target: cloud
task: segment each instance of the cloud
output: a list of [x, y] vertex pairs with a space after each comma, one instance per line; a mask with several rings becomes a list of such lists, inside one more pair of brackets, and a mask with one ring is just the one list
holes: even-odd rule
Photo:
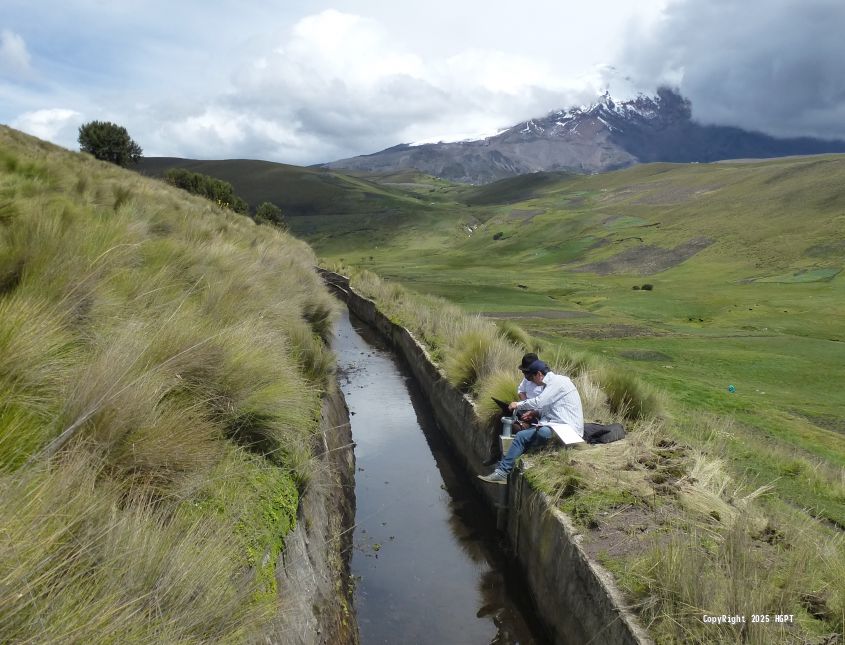
[[20, 78], [28, 76], [31, 71], [31, 59], [24, 39], [16, 33], [4, 28], [0, 34], [0, 76], [4, 76], [14, 78]]
[[294, 163], [312, 163], [379, 150], [398, 143], [432, 139], [451, 139], [491, 133], [514, 122], [568, 104], [584, 90], [583, 84], [568, 82], [554, 67], [528, 57], [496, 50], [470, 49], [447, 56], [421, 56], [407, 49], [397, 35], [374, 20], [332, 9], [303, 18], [275, 42], [255, 51], [232, 72], [232, 90], [171, 115], [171, 123], [159, 128], [152, 150], [167, 142], [178, 143], [181, 149], [196, 154], [281, 158]]
[[814, 136], [824, 138], [845, 138], [845, 76], [841, 63], [845, 58], [845, 39], [841, 36], [845, 21], [845, 5], [839, 0], [744, 0], [711, 0], [707, 2], [677, 0], [666, 9], [662, 19], [650, 29], [633, 31], [629, 34], [620, 65], [631, 72], [637, 85], [652, 86], [663, 83], [678, 87], [692, 102], [694, 118], [706, 123], [728, 124], [781, 136]]
[[[605, 62], [617, 46], [619, 29], [635, 15], [649, 22], [667, 0], [645, 0], [635, 5], [618, 0], [577, 5], [539, 0], [518, 7], [501, 0], [439, 0], [417, 5], [360, 0], [337, 0], [332, 11], [316, 0], [279, 4], [270, 10], [260, 0], [222, 0], [212, 4], [191, 0], [174, 4], [159, 0], [140, 3], [77, 0], [33, 2], [6, 0], [0, 3], [0, 25], [6, 26], [0, 70], [0, 121], [29, 122], [33, 113], [60, 105], [92, 118], [123, 124], [148, 155], [263, 158], [305, 164], [372, 152], [402, 142], [457, 139], [488, 134], [548, 111], [593, 99], [599, 87], [588, 72], [598, 62]], [[64, 128], [61, 145], [73, 145], [75, 134]]]
[[79, 126], [82, 122], [82, 114], [74, 110], [58, 108], [44, 109], [23, 113], [11, 123], [12, 127], [16, 128], [39, 138], [52, 141], [69, 148], [75, 147]]

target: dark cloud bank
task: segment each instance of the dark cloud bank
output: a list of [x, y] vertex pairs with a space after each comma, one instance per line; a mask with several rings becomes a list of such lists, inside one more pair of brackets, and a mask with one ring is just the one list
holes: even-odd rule
[[669, 5], [664, 17], [651, 32], [631, 33], [624, 48], [620, 67], [630, 71], [634, 83], [644, 87], [666, 84], [677, 87], [680, 93], [691, 100], [694, 119], [707, 124], [732, 125], [777, 136], [810, 136], [828, 139], [845, 139], [845, 4], [839, 0], [679, 0]]

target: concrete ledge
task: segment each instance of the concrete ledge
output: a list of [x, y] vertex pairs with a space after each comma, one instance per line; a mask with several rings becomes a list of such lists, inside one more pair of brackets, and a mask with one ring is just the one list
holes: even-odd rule
[[333, 386], [324, 398], [320, 423], [320, 431], [314, 449], [317, 465], [313, 478], [299, 504], [296, 528], [285, 537], [285, 545], [277, 563], [276, 576], [281, 613], [275, 622], [273, 632], [265, 638], [266, 644], [313, 645], [357, 644], [359, 639], [352, 606], [349, 561], [351, 548], [355, 509], [354, 486], [354, 455], [348, 410], [339, 387]]
[[[609, 572], [589, 558], [581, 546], [581, 537], [569, 518], [552, 504], [544, 493], [533, 488], [520, 468], [511, 475], [509, 486], [486, 484], [478, 480], [476, 485], [493, 510], [499, 512], [500, 526], [505, 532], [511, 548], [522, 568], [540, 617], [556, 643], [648, 644], [652, 642], [632, 612], [625, 607], [622, 595]], [[350, 289], [348, 278], [320, 269], [325, 281], [347, 305], [350, 311], [379, 332], [405, 360], [430, 402], [438, 424], [469, 471], [477, 474], [489, 470], [482, 465], [489, 457], [491, 448], [498, 440], [498, 429], [487, 426], [478, 419], [473, 401], [450, 384], [434, 364], [426, 350], [407, 329], [391, 321], [378, 310], [376, 304]]]

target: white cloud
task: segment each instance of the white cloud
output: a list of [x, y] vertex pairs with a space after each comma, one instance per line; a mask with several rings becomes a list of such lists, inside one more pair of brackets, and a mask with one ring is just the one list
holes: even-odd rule
[[264, 159], [287, 157], [306, 158], [314, 149], [326, 144], [306, 133], [299, 132], [279, 121], [264, 118], [256, 114], [219, 107], [211, 107], [199, 114], [188, 116], [160, 127], [149, 144], [149, 154], [154, 156], [177, 148], [183, 156], [211, 159], [241, 157]]
[[21, 36], [14, 32], [4, 28], [0, 34], [0, 75], [15, 77], [26, 77], [31, 71], [31, 58], [24, 40]]
[[525, 56], [493, 50], [472, 49], [460, 53], [451, 57], [444, 62], [441, 74], [443, 83], [456, 89], [460, 87], [479, 88], [489, 92], [511, 96], [518, 95], [535, 87], [545, 87], [551, 89], [561, 89], [567, 85], [559, 72], [543, 61], [533, 60]]
[[403, 75], [419, 78], [424, 74], [424, 63], [418, 56], [402, 50], [397, 44], [392, 42], [388, 33], [374, 20], [333, 10], [328, 10], [318, 14], [305, 17], [294, 26], [287, 57], [301, 65], [307, 62], [311, 71], [319, 71], [321, 76], [342, 79], [354, 86], [371, 87], [384, 78]]
[[82, 122], [82, 114], [74, 110], [60, 108], [44, 109], [23, 113], [10, 124], [15, 128], [37, 137], [54, 142], [69, 148], [73, 147], [76, 140], [79, 126]]
[[[270, 11], [258, 0], [223, 0], [212, 5], [184, 0], [160, 22], [163, 0], [140, 3], [112, 3], [106, 8], [94, 0], [44, 0], [52, 10], [18, 0], [13, 12], [0, 7], [0, 23], [21, 34], [38, 33], [38, 83], [0, 85], [0, 120], [31, 121], [30, 115], [45, 107], [62, 105], [87, 116], [123, 124], [147, 154], [217, 158], [251, 157], [305, 164], [371, 152], [402, 142], [457, 139], [489, 133], [555, 109], [590, 100], [599, 88], [589, 72], [596, 63], [606, 62], [621, 30], [633, 14], [653, 17], [666, 0], [644, 0], [635, 7], [620, 0], [607, 0], [576, 7], [544, 0], [533, 0], [516, 10], [505, 0], [433, 0], [425, 5], [390, 4], [369, 0], [335, 0], [329, 10], [315, 0], [281, 4]], [[24, 42], [10, 33], [5, 39], [12, 52], [26, 51]], [[71, 22], [81, 24], [80, 30], [66, 30]], [[124, 42], [131, 37], [134, 46], [127, 50]]]
[[377, 150], [397, 143], [436, 139], [453, 140], [497, 131], [523, 118], [565, 106], [585, 92], [593, 96], [598, 88], [581, 80], [568, 82], [563, 71], [541, 60], [497, 50], [471, 49], [447, 56], [422, 57], [407, 49], [402, 41], [375, 21], [356, 15], [330, 10], [300, 19], [281, 40], [254, 53], [232, 73], [234, 90], [213, 100], [215, 105], [184, 113], [165, 129], [160, 141], [178, 142], [186, 149], [211, 151], [215, 158], [243, 153], [257, 158], [271, 151], [294, 163], [310, 163]]

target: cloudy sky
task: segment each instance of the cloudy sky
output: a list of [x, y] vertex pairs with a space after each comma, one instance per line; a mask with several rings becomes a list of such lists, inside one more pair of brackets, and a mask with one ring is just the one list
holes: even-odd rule
[[669, 83], [693, 101], [693, 116], [703, 122], [732, 124], [777, 135], [845, 138], [845, 2], [838, 0], [623, 0], [562, 1], [429, 0], [425, 3], [375, 0], [321, 2], [314, 0], [1, 0], [0, 5], [0, 121], [75, 150], [78, 125], [90, 120], [109, 120], [125, 126], [147, 155], [203, 158], [253, 158], [307, 164], [375, 151], [402, 142], [449, 140], [486, 135], [530, 117], [592, 100], [606, 88], [622, 98]]

